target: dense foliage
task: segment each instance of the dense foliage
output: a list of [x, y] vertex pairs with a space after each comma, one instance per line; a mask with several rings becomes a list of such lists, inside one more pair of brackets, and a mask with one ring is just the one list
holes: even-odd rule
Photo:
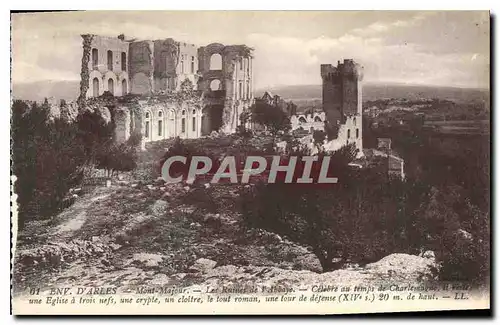
[[271, 133], [275, 135], [280, 132], [287, 133], [291, 128], [291, 124], [287, 114], [277, 106], [270, 105], [261, 101], [257, 101], [250, 109], [252, 113], [252, 121], [255, 123], [260, 124], [266, 127]]
[[44, 104], [31, 103], [17, 100], [13, 102], [12, 111], [11, 133], [12, 145], [12, 172], [17, 178], [14, 189], [18, 197], [18, 221], [21, 228], [28, 219], [47, 218], [63, 208], [70, 189], [79, 185], [85, 177], [85, 171], [95, 167], [102, 168], [111, 171], [127, 171], [135, 167], [136, 159], [136, 152], [134, 147], [137, 143], [116, 144], [113, 139], [114, 127], [112, 123], [106, 123], [99, 113], [88, 111], [79, 115], [76, 122], [68, 122], [50, 115], [50, 108], [46, 100]]
[[[247, 226], [267, 229], [309, 246], [319, 259], [325, 272], [341, 267], [347, 263], [369, 263], [391, 253], [399, 252], [417, 254], [427, 250], [433, 250], [441, 266], [439, 276], [442, 280], [455, 280], [476, 282], [488, 280], [490, 243], [489, 190], [489, 142], [486, 138], [462, 137], [445, 137], [416, 130], [406, 133], [395, 130], [375, 131], [367, 128], [365, 135], [365, 145], [375, 146], [377, 137], [389, 137], [393, 139], [393, 146], [405, 159], [406, 180], [391, 178], [380, 165], [375, 164], [369, 168], [357, 169], [346, 168], [350, 156], [337, 152], [331, 159], [337, 166], [331, 168], [339, 178], [339, 183], [326, 186], [297, 184], [261, 184], [242, 192], [242, 210]], [[325, 135], [318, 133], [314, 141], [320, 141]]]

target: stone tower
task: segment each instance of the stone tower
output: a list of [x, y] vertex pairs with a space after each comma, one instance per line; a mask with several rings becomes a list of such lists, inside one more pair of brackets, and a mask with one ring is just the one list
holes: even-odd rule
[[362, 89], [363, 67], [356, 63], [351, 59], [345, 59], [342, 64], [339, 60], [336, 67], [330, 64], [321, 64], [322, 90], [322, 99], [323, 107], [330, 130], [336, 135], [336, 139], [327, 144], [325, 149], [330, 150], [336, 150], [343, 146], [351, 143], [355, 144], [358, 151], [358, 156], [362, 156]]

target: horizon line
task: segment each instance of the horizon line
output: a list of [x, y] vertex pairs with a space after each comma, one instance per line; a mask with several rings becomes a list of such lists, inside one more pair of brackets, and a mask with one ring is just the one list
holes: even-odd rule
[[[490, 88], [482, 87], [472, 87], [468, 86], [448, 85], [426, 84], [416, 83], [412, 83], [384, 81], [370, 81], [368, 82], [364, 82], [365, 85], [375, 85], [379, 86], [382, 85], [405, 86], [411, 87], [412, 86], [416, 86], [434, 88], [445, 88], [466, 89], [470, 89], [486, 91], [490, 91]], [[81, 82], [77, 79], [57, 80], [51, 79], [47, 79], [45, 80], [27, 81], [25, 82], [21, 81], [17, 81], [11, 80], [11, 86], [15, 84], [23, 84], [46, 83], [71, 82]], [[281, 88], [285, 87], [304, 86], [316, 86], [320, 87], [321, 83], [316, 84], [312, 83], [307, 84], [286, 84], [267, 86], [256, 88], [253, 92], [262, 91], [266, 91], [266, 89]]]

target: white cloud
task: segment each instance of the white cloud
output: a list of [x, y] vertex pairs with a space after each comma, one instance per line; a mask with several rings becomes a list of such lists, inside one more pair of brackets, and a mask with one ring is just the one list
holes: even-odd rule
[[366, 37], [367, 36], [374, 36], [378, 34], [384, 33], [394, 29], [395, 28], [405, 28], [415, 26], [419, 24], [428, 17], [434, 14], [433, 12], [425, 12], [423, 13], [419, 13], [415, 15], [410, 19], [406, 20], [399, 20], [392, 22], [382, 23], [384, 22], [376, 22], [371, 24], [366, 27], [362, 28], [357, 28], [349, 32], [352, 34]]
[[475, 60], [471, 60], [470, 54], [453, 53], [449, 54], [436, 54], [421, 52], [416, 44], [396, 45], [385, 45], [382, 38], [365, 38], [353, 35], [345, 35], [339, 38], [331, 38], [323, 37], [307, 40], [296, 38], [284, 38], [261, 34], [254, 34], [249, 36], [249, 40], [255, 44], [257, 50], [255, 62], [256, 86], [261, 87], [276, 85], [309, 84], [319, 84], [321, 81], [319, 69], [320, 64], [330, 63], [336, 65], [337, 60], [352, 58], [365, 67], [365, 81], [401, 82], [421, 84], [428, 84], [471, 87], [487, 87], [489, 66], [488, 57], [477, 55]]
[[377, 81], [419, 83], [477, 87], [484, 87], [489, 81], [489, 58], [487, 53], [461, 53], [441, 54], [425, 53], [421, 51], [425, 44], [386, 45], [384, 37], [394, 31], [418, 30], [419, 26], [431, 13], [418, 13], [409, 19], [386, 22], [379, 21], [362, 28], [355, 29], [337, 38], [324, 36], [313, 38], [288, 37], [262, 33], [241, 34], [221, 33], [225, 36], [217, 38], [220, 33], [216, 29], [187, 34], [182, 27], [174, 28], [165, 28], [146, 22], [123, 21], [118, 25], [103, 19], [91, 24], [72, 19], [67, 23], [59, 22], [57, 27], [49, 23], [37, 25], [37, 29], [19, 28], [22, 22], [13, 22], [13, 66], [12, 77], [14, 82], [45, 80], [78, 80], [81, 66], [81, 39], [79, 35], [83, 33], [94, 33], [111, 36], [121, 33], [143, 39], [159, 39], [169, 37], [201, 45], [216, 41], [228, 44], [235, 43], [245, 43], [255, 48], [254, 74], [256, 88], [278, 85], [309, 84], [321, 84], [320, 71], [320, 64], [330, 63], [335, 65], [338, 60], [352, 58], [365, 66], [365, 81]]
[[12, 79], [14, 83], [19, 82], [31, 82], [47, 80], [53, 80], [57, 81], [68, 80], [79, 80], [79, 73], [75, 73], [71, 71], [64, 69], [45, 69], [35, 65], [29, 63], [23, 62], [18, 62], [12, 66]]

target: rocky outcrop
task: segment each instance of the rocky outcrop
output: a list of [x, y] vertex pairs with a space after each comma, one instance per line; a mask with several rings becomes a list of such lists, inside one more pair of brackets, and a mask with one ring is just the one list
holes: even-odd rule
[[275, 267], [261, 267], [251, 266], [239, 267], [232, 265], [226, 265], [214, 268], [208, 268], [201, 274], [203, 282], [195, 287], [231, 285], [248, 286], [252, 285], [263, 286], [283, 286], [287, 287], [308, 286], [315, 284], [340, 284], [345, 285], [386, 283], [392, 281], [419, 282], [434, 279], [438, 267], [434, 259], [405, 254], [391, 254], [377, 262], [367, 265], [363, 268], [356, 267], [348, 269], [343, 269], [319, 274], [311, 271], [286, 270]]
[[26, 268], [50, 267], [54, 268], [60, 266], [64, 263], [68, 263], [77, 260], [83, 260], [88, 258], [92, 258], [104, 256], [112, 252], [113, 248], [105, 242], [82, 240], [75, 239], [68, 242], [55, 242], [57, 243], [43, 245], [39, 247], [20, 251], [16, 259], [15, 266], [20, 270]]

